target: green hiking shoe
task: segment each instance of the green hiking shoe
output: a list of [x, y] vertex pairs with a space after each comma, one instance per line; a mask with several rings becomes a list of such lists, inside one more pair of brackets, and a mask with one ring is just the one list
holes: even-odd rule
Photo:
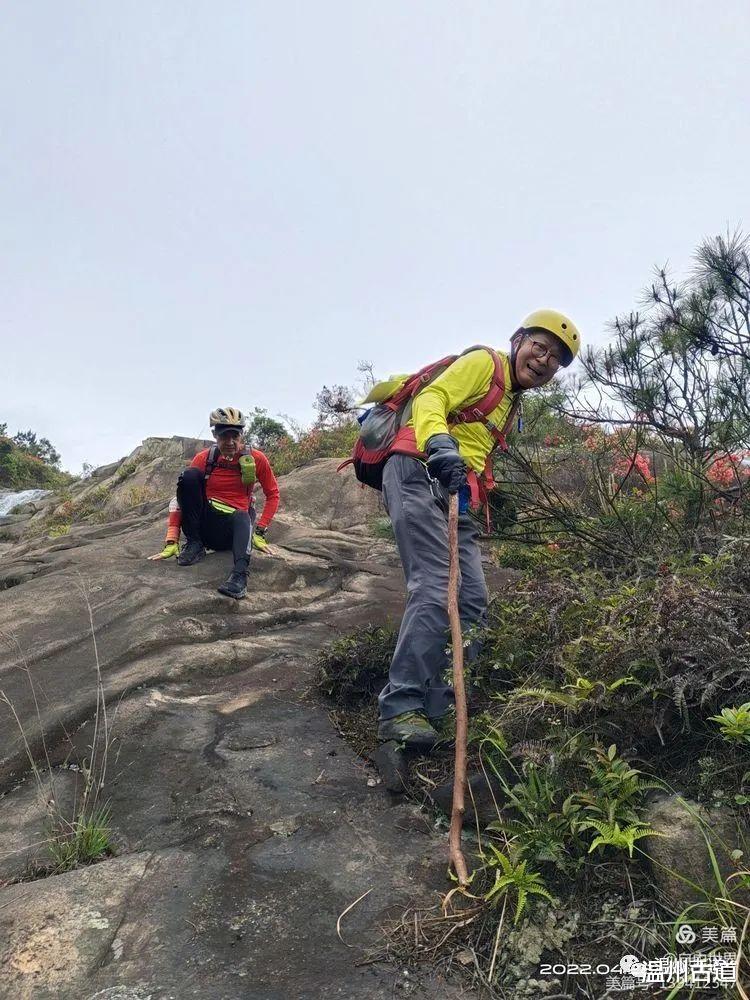
[[439, 735], [424, 714], [416, 712], [407, 712], [385, 720], [381, 720], [378, 727], [378, 742], [387, 742], [392, 741], [403, 745], [409, 748], [419, 748], [430, 749], [439, 740]]

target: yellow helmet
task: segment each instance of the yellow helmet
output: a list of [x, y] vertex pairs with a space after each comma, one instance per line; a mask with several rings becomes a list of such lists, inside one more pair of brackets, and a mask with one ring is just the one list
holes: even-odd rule
[[581, 339], [579, 331], [573, 322], [563, 314], [555, 310], [544, 309], [533, 312], [525, 318], [520, 328], [527, 332], [533, 329], [543, 330], [550, 333], [563, 343], [570, 355], [563, 363], [567, 367], [579, 352]]
[[222, 427], [225, 429], [234, 428], [240, 431], [244, 429], [245, 418], [240, 410], [232, 407], [219, 407], [211, 412], [209, 420], [211, 428]]

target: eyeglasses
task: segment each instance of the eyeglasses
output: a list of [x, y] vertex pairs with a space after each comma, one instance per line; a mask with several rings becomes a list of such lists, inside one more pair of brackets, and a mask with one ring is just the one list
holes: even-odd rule
[[552, 348], [530, 337], [531, 341], [531, 353], [537, 360], [547, 359], [547, 364], [551, 370], [556, 371], [562, 363], [562, 358], [554, 352]]

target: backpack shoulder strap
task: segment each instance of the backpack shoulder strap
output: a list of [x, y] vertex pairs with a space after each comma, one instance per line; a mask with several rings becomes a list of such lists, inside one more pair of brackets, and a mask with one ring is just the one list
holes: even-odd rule
[[489, 388], [484, 397], [470, 406], [450, 415], [451, 422], [456, 423], [483, 422], [496, 442], [503, 450], [507, 450], [506, 435], [514, 420], [520, 401], [520, 396], [514, 400], [503, 427], [499, 427], [489, 420], [489, 416], [501, 402], [506, 392], [506, 384], [503, 363], [498, 353], [491, 348], [483, 345], [477, 345], [462, 353], [466, 354], [475, 350], [484, 350], [489, 353], [493, 361], [494, 367]]
[[409, 377], [404, 384], [385, 404], [389, 408], [396, 411], [405, 403], [413, 398], [420, 390], [424, 388], [456, 360], [459, 355], [450, 355], [424, 367]]
[[[207, 458], [206, 465], [205, 479], [207, 480], [218, 464], [221, 457], [219, 450], [218, 445], [213, 445], [209, 451]], [[251, 449], [244, 447], [236, 454], [238, 458], [251, 453]]]
[[488, 416], [499, 404], [506, 392], [505, 378], [503, 365], [498, 353], [489, 347], [478, 345], [465, 350], [463, 355], [478, 350], [484, 350], [489, 353], [494, 366], [488, 391], [482, 399], [450, 416], [456, 422], [468, 422], [485, 421]]
[[213, 472], [217, 464], [219, 456], [219, 452], [218, 445], [215, 444], [210, 447], [206, 462], [204, 479], [207, 481], [210, 476]]

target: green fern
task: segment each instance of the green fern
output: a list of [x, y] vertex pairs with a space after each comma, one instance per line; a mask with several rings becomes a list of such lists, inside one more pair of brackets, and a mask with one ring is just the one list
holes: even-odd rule
[[504, 896], [512, 892], [516, 893], [516, 905], [514, 924], [518, 923], [526, 905], [529, 895], [539, 895], [552, 902], [552, 897], [545, 886], [539, 873], [527, 871], [527, 861], [522, 861], [516, 865], [503, 853], [493, 845], [489, 845], [492, 856], [486, 859], [490, 868], [495, 868], [495, 881], [484, 897], [487, 902], [496, 902]]
[[523, 688], [515, 690], [508, 698], [509, 703], [524, 698], [531, 698], [572, 710], [577, 710], [587, 703], [598, 703], [607, 695], [626, 685], [633, 685], [640, 686], [640, 681], [630, 676], [620, 677], [610, 684], [597, 680], [591, 680], [582, 676], [577, 676], [574, 683], [565, 684], [563, 691], [541, 687]]
[[515, 690], [507, 699], [512, 702], [524, 698], [532, 698], [542, 702], [546, 702], [570, 709], [575, 709], [580, 707], [581, 699], [574, 696], [566, 694], [562, 692], [540, 687], [541, 688], [524, 688]]
[[611, 823], [595, 820], [591, 820], [582, 824], [582, 828], [595, 829], [599, 834], [589, 847], [589, 854], [600, 846], [611, 846], [617, 849], [623, 850], [627, 849], [631, 859], [636, 840], [649, 836], [664, 836], [650, 827], [638, 824], [631, 824], [623, 828], [617, 822]]
[[623, 686], [630, 685], [640, 686], [641, 682], [629, 675], [618, 678], [610, 684], [600, 680], [589, 680], [588, 678], [581, 676], [576, 677], [575, 682], [571, 684], [564, 685], [565, 688], [575, 692], [585, 698], [591, 698], [594, 693], [598, 691], [603, 695], [613, 692]]
[[662, 784], [656, 780], [644, 778], [639, 770], [631, 766], [629, 762], [617, 756], [617, 747], [613, 744], [606, 751], [596, 747], [585, 763], [592, 777], [591, 787], [573, 794], [573, 799], [584, 808], [587, 817], [612, 824], [619, 823], [621, 827], [640, 822], [639, 812], [645, 791], [664, 788]]

